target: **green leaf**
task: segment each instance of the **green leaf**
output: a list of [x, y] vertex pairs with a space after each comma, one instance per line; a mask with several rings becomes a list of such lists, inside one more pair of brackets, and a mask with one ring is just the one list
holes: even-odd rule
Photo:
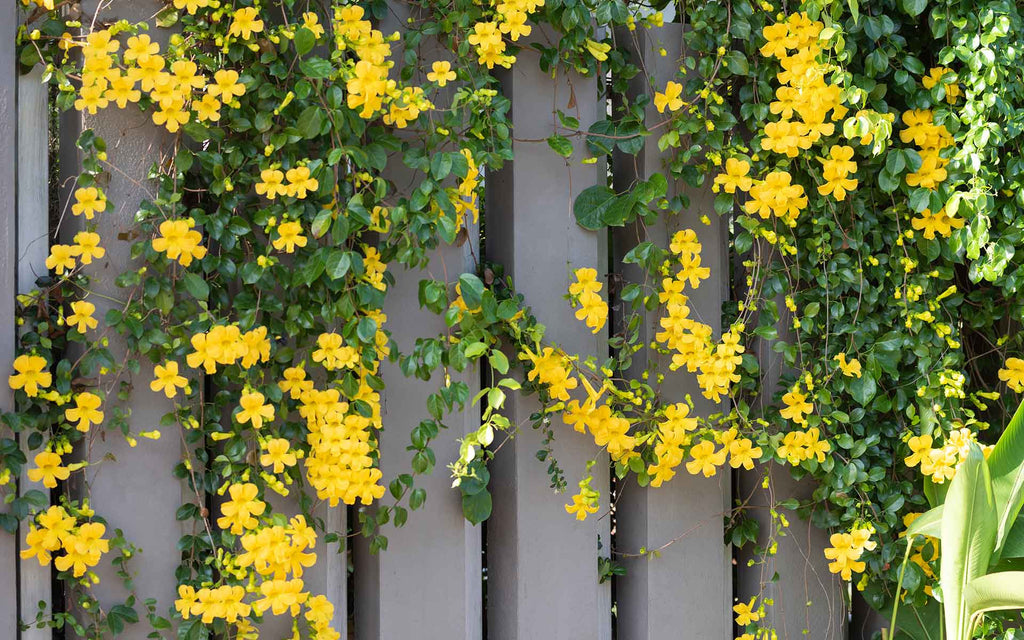
[[489, 361], [492, 367], [501, 374], [503, 375], [507, 373], [509, 368], [509, 362], [504, 353], [496, 349], [489, 354]]
[[622, 226], [630, 219], [634, 205], [638, 202], [635, 193], [629, 192], [620, 196], [606, 186], [596, 185], [586, 189], [576, 198], [573, 209], [578, 225], [589, 230], [598, 230], [607, 226]]
[[344, 277], [350, 269], [351, 263], [351, 257], [348, 252], [338, 249], [332, 249], [327, 259], [326, 266], [326, 273], [332, 279], [336, 280]]
[[296, 30], [294, 40], [297, 54], [301, 56], [307, 54], [315, 46], [316, 40], [312, 32], [304, 27], [302, 27]]
[[944, 509], [941, 504], [924, 513], [913, 521], [906, 531], [906, 536], [930, 536], [936, 538], [941, 539], [941, 528]]
[[466, 304], [469, 309], [475, 309], [480, 307], [484, 290], [483, 282], [475, 274], [469, 273], [463, 273], [459, 279], [459, 289]]
[[198, 300], [206, 300], [209, 296], [209, 286], [203, 278], [199, 274], [191, 273], [186, 273], [183, 278], [184, 285], [189, 294]]
[[158, 27], [163, 28], [169, 28], [174, 26], [178, 22], [179, 14], [177, 10], [173, 7], [168, 5], [158, 12], [155, 17], [155, 22]]
[[616, 198], [616, 193], [606, 186], [596, 185], [588, 188], [579, 194], [574, 203], [573, 212], [579, 226], [589, 230], [598, 230], [604, 227], [602, 220], [604, 214], [613, 204]]
[[993, 479], [995, 499], [998, 516], [997, 544], [994, 553], [994, 560], [998, 560], [1001, 555], [1010, 530], [1014, 525], [1024, 503], [1024, 403], [1021, 402], [1006, 428], [993, 448], [988, 460], [988, 466]]
[[967, 612], [969, 617], [989, 611], [1004, 610], [1024, 609], [1024, 572], [1018, 571], [1006, 571], [980, 576], [970, 581], [964, 594]]
[[363, 317], [358, 323], [356, 332], [359, 339], [364, 343], [369, 344], [373, 344], [377, 329], [377, 325], [376, 321], [368, 317]]
[[923, 12], [927, 5], [927, 0], [901, 0], [901, 4], [904, 10], [911, 16], [918, 16]]
[[311, 105], [302, 111], [296, 123], [296, 127], [302, 136], [307, 139], [311, 139], [319, 135], [323, 122], [322, 110], [318, 106]]
[[571, 142], [563, 136], [555, 134], [546, 139], [548, 144], [556, 153], [565, 158], [568, 158], [572, 156], [574, 150]]
[[463, 514], [467, 521], [475, 525], [480, 523], [487, 519], [490, 515], [492, 510], [492, 499], [489, 491], [483, 490], [471, 495], [463, 495], [462, 500], [462, 504]]
[[1007, 534], [1002, 546], [1001, 551], [1000, 559], [1013, 558], [1024, 558], [1024, 519], [1018, 518], [1013, 524]]
[[320, 238], [328, 231], [333, 220], [333, 213], [329, 210], [325, 209], [320, 211], [314, 219], [311, 228], [311, 233], [314, 238]]
[[747, 60], [742, 51], [735, 49], [727, 54], [724, 59], [726, 67], [733, 73], [737, 75], [745, 76], [749, 74], [749, 65]]
[[997, 520], [990, 472], [981, 450], [976, 444], [972, 444], [968, 455], [961, 463], [951, 483], [945, 502], [941, 530], [942, 537], [940, 576], [945, 612], [946, 631], [952, 639], [970, 638], [969, 631], [964, 634], [970, 620], [965, 598], [968, 584], [986, 572], [995, 546], [997, 531]]
[[334, 69], [330, 61], [317, 57], [304, 60], [300, 62], [300, 69], [308, 78], [315, 79], [319, 79], [326, 78], [332, 74]]
[[854, 400], [858, 402], [861, 406], [867, 406], [875, 396], [877, 390], [877, 386], [873, 376], [869, 371], [864, 370], [860, 378], [855, 378], [847, 382], [847, 388]]
[[733, 210], [735, 199], [735, 195], [722, 192], [715, 196], [714, 205], [715, 212], [719, 215], [725, 215], [729, 213]]

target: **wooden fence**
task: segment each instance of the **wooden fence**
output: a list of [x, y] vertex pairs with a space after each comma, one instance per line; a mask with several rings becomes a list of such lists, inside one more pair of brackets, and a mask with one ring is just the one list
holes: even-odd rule
[[[614, 516], [577, 521], [563, 511], [568, 497], [551, 493], [543, 464], [535, 459], [542, 435], [527, 427], [501, 451], [491, 469], [495, 511], [485, 526], [470, 526], [461, 516], [460, 497], [443, 467], [458, 452], [453, 433], [437, 448], [438, 466], [424, 484], [430, 498], [403, 528], [389, 531], [389, 549], [375, 556], [358, 541], [345, 555], [323, 556], [310, 585], [349, 615], [334, 617], [343, 637], [378, 639], [610, 640], [727, 639], [735, 636], [731, 606], [758, 593], [771, 599], [768, 616], [782, 639], [868, 639], [879, 623], [856, 598], [850, 612], [848, 587], [827, 571], [822, 551], [828, 536], [790, 514], [791, 527], [770, 563], [751, 565], [724, 542], [723, 517], [737, 498], [767, 506], [761, 487], [762, 469], [707, 479], [681, 473], [659, 490], [626, 485]], [[575, 116], [583, 129], [606, 112], [611, 96], [598, 100], [595, 78], [545, 74], [527, 57], [499, 79], [512, 104], [516, 160], [487, 178], [485, 256], [502, 264], [557, 343], [582, 357], [607, 355], [607, 336], [595, 335], [574, 318], [563, 298], [573, 268], [596, 267], [612, 280], [636, 278], [620, 259], [639, 240], [665, 241], [675, 228], [697, 228], [713, 276], [690, 301], [697, 316], [716, 327], [730, 290], [729, 220], [714, 216], [711, 193], [670, 185], [669, 197], [685, 193], [691, 203], [686, 213], [657, 227], [630, 227], [610, 234], [585, 231], [574, 223], [571, 204], [581, 190], [610, 179], [620, 186], [660, 170], [666, 158], [652, 137], [638, 156], [615, 155], [606, 163], [586, 165], [559, 157], [542, 141], [558, 129], [554, 107]], [[107, 142], [112, 171], [106, 190], [117, 211], [103, 215], [100, 234], [111, 239], [130, 227], [138, 200], [146, 196], [146, 172], [170, 142], [143, 114], [129, 110], [62, 118], [59, 132], [49, 132], [48, 97], [39, 72], [18, 76], [15, 61], [16, 2], [0, 2], [0, 368], [10, 369], [15, 346], [14, 298], [44, 273], [48, 242], [58, 232], [50, 226], [48, 139], [52, 133], [61, 140], [58, 215], [62, 214], [75, 172], [74, 138], [82, 127], [94, 128]], [[170, 436], [122, 456], [123, 439], [98, 440], [92, 456], [111, 455], [116, 461], [89, 477], [94, 507], [142, 549], [134, 585], [142, 598], [157, 598], [162, 614], [174, 599], [180, 525], [174, 517], [184, 489], [170, 473], [181, 454], [181, 442]], [[50, 569], [17, 559], [24, 532], [0, 535], [0, 640], [52, 638], [50, 629], [19, 629], [18, 620], [33, 620], [39, 607], [65, 609], [62, 593], [53, 593]], [[401, 349], [444, 328], [442, 319], [416, 307], [417, 282], [424, 276], [455, 282], [461, 272], [475, 270], [479, 240], [474, 230], [464, 245], [441, 248], [433, 257], [428, 274], [400, 271], [388, 299], [389, 327]], [[380, 463], [386, 479], [407, 469], [409, 432], [425, 414], [425, 398], [437, 384], [408, 379], [394, 366], [385, 365]], [[679, 25], [667, 25], [652, 35], [640, 31], [619, 33], [622, 45], [635, 49], [660, 88], [677, 73], [682, 34]], [[578, 475], [594, 453], [593, 442], [566, 429], [560, 433], [554, 449], [569, 478]], [[155, 427], [167, 403], [138, 385], [131, 406], [136, 431]], [[108, 244], [108, 258], [90, 271], [101, 287], [113, 291], [113, 277], [128, 265], [127, 242]], [[806, 493], [780, 466], [773, 469], [775, 499]], [[514, 423], [528, 423], [537, 401], [512, 395], [506, 410]], [[117, 11], [130, 20], [148, 18], [159, 3], [138, 0], [120, 3]], [[109, 565], [95, 590], [102, 603], [124, 597]], [[699, 397], [692, 376], [669, 376], [670, 393]], [[597, 558], [610, 556], [627, 572], [601, 584]], [[338, 507], [324, 512], [331, 529], [342, 530], [355, 516]], [[479, 424], [479, 406], [446, 421], [469, 431]], [[779, 374], [770, 349], [758, 353], [771, 377]], [[594, 471], [594, 487], [610, 487], [608, 467]], [[654, 314], [644, 324], [644, 340], [649, 342], [658, 324]], [[657, 559], [637, 558], [639, 550], [665, 547]], [[11, 392], [1, 385], [0, 407], [11, 409]], [[126, 632], [125, 638], [146, 638], [145, 624]], [[474, 388], [481, 373], [471, 370], [463, 380]], [[65, 216], [59, 234], [69, 233], [73, 222]], [[710, 413], [722, 408], [706, 402], [697, 409]], [[710, 227], [697, 222], [706, 213], [714, 220]], [[287, 637], [284, 628], [262, 637]], [[650, 91], [638, 81], [632, 92]]]

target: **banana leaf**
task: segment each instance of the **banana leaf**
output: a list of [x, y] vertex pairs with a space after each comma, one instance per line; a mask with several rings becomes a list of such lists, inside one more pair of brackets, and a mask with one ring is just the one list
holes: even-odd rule
[[973, 443], [970, 450], [951, 483], [944, 504], [944, 515], [941, 528], [941, 550], [940, 579], [945, 607], [946, 634], [953, 640], [970, 639], [970, 614], [964, 596], [969, 583], [987, 572], [996, 540], [998, 522], [989, 467], [979, 447]]

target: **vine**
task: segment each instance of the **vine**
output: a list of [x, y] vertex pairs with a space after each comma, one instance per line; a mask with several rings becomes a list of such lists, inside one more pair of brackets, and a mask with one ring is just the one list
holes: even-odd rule
[[[76, 142], [83, 158], [70, 209], [71, 243], [54, 243], [37, 290], [19, 298], [19, 351], [10, 380], [19, 410], [3, 414], [0, 483], [9, 487], [26, 466], [28, 481], [56, 491], [54, 504], [36, 487], [8, 493], [0, 522], [9, 532], [28, 521], [25, 557], [56, 568], [84, 615], [61, 613], [40, 621], [93, 637], [116, 634], [139, 619], [135, 597], [104, 611], [90, 592], [96, 564], [111, 553], [130, 592], [132, 545], [89, 507], [89, 483], [74, 491], [69, 481], [102, 462], [81, 454], [99, 434], [119, 431], [132, 446], [176, 428], [186, 448], [174, 472], [195, 497], [176, 512], [193, 530], [180, 541], [179, 598], [167, 617], [145, 602], [150, 625], [250, 637], [266, 612], [291, 614], [296, 634], [334, 639], [332, 604], [301, 581], [323, 543], [344, 545], [349, 532], [328, 530], [314, 507], [361, 504], [358, 527], [375, 553], [387, 547], [384, 525], [401, 526], [426, 499], [416, 477], [438, 471], [431, 443], [444, 434], [444, 415], [480, 402], [483, 420], [449, 464], [470, 522], [485, 521], [492, 509], [487, 464], [519, 427], [501, 413], [508, 393], [536, 394], [543, 407], [530, 421], [551, 439], [588, 434], [616, 471], [656, 490], [680, 471], [705, 476], [774, 462], [817, 483], [812, 499], [772, 504], [772, 531], [760, 533], [745, 498], [727, 518], [729, 540], [768, 555], [788, 524], [776, 507], [790, 508], [832, 533], [828, 568], [855, 585], [878, 610], [890, 606], [905, 545], [900, 531], [940, 496], [973, 443], [994, 441], [1012, 395], [1024, 391], [1024, 348], [1014, 330], [1021, 313], [1020, 135], [1019, 10], [1010, 2], [881, 1], [868, 7], [817, 0], [793, 7], [745, 0], [677, 6], [685, 44], [676, 79], [634, 98], [626, 86], [644, 67], [622, 40], [641, 26], [656, 38], [667, 2], [555, 0], [420, 2], [397, 22], [385, 2], [171, 0], [147, 23], [83, 14], [75, 3], [22, 0], [27, 12], [19, 40], [22, 67], [41, 65], [62, 110], [138, 109], [167, 132], [169, 156], [149, 173], [156, 195], [141, 202], [128, 239], [101, 236], [110, 166], [104, 141], [87, 128]], [[418, 284], [419, 305], [444, 317], [448, 330], [401, 353], [388, 332], [385, 305], [395, 266], [424, 269], [436, 247], [463, 241], [479, 218], [482, 177], [513, 157], [509, 104], [492, 69], [537, 63], [546, 73], [592, 75], [619, 97], [615, 111], [584, 131], [575, 117], [558, 111], [559, 132], [546, 140], [552, 152], [578, 163], [655, 144], [672, 155], [664, 170], [619, 192], [603, 184], [584, 190], [573, 207], [583, 229], [657, 224], [690, 206], [667, 192], [670, 179], [715, 191], [714, 211], [732, 222], [731, 250], [741, 258], [723, 326], [710, 326], [693, 315], [688, 296], [711, 272], [702, 262], [702, 228], [679, 230], [665, 247], [643, 241], [622, 258], [645, 273], [609, 295], [595, 268], [575, 269], [565, 294], [579, 321], [596, 333], [607, 329], [610, 302], [620, 313], [607, 359], [581, 358], [555, 345], [500, 265], [482, 261], [454, 285], [428, 277]], [[438, 382], [410, 441], [411, 470], [385, 479], [377, 465], [382, 361], [395, 360], [405, 375]], [[695, 380], [721, 413], [697, 417], [692, 400], [670, 401], [664, 372], [652, 363], [637, 377], [626, 372], [641, 349], [655, 351]], [[901, 577], [910, 609], [933, 619], [936, 548], [926, 541]], [[538, 453], [557, 491], [577, 483], [565, 511], [581, 520], [599, 511], [600, 491], [589, 474], [569, 480], [546, 448]], [[145, 385], [172, 403], [158, 430], [134, 432], [125, 401]], [[119, 241], [132, 242], [133, 265], [117, 277], [118, 297], [98, 293], [92, 263]], [[745, 638], [772, 637], [761, 596], [734, 608]], [[477, 395], [447, 374], [485, 363], [492, 379]], [[779, 387], [767, 387], [757, 352], [781, 354], [785, 366]], [[652, 344], [642, 344], [638, 325], [652, 312], [661, 326]], [[298, 496], [296, 515], [273, 510], [270, 495]], [[399, 165], [416, 177], [412, 188], [397, 190], [393, 170]], [[586, 156], [575, 150], [569, 138], [583, 138]], [[664, 120], [644, 120], [651, 103]], [[622, 571], [604, 560], [604, 577]]]

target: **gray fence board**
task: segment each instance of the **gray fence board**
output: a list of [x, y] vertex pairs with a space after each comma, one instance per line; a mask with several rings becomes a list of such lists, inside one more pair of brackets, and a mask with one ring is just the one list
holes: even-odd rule
[[[17, 258], [16, 237], [16, 205], [15, 172], [17, 148], [16, 143], [16, 57], [15, 37], [17, 26], [17, 2], [0, 3], [0, 328], [0, 366], [11, 372], [15, 349], [15, 266]], [[17, 637], [18, 605], [18, 547], [16, 537], [0, 530], [0, 637], [13, 638]], [[7, 385], [0, 386], [0, 409], [13, 410], [13, 394]]]
[[[47, 272], [45, 263], [48, 253], [49, 214], [48, 197], [48, 86], [42, 83], [42, 68], [36, 68], [31, 73], [18, 77], [18, 92], [17, 227], [17, 291], [22, 294], [35, 290], [35, 280]], [[51, 569], [32, 562], [22, 562], [19, 575], [21, 604], [20, 616], [24, 622], [34, 620], [42, 602], [44, 613], [51, 609]], [[52, 636], [51, 629], [34, 627], [22, 632], [21, 640], [43, 640]], [[22, 448], [30, 462], [36, 453], [27, 450], [27, 439], [22, 439]], [[23, 488], [40, 488], [31, 485], [23, 472]], [[21, 532], [19, 543], [23, 543], [25, 533]]]
[[[713, 479], [689, 475], [681, 464], [675, 477], [658, 488], [639, 488], [635, 482], [626, 482], [617, 507], [617, 550], [635, 554], [642, 548], [656, 549], [674, 540], [657, 558], [628, 558], [622, 563], [628, 572], [617, 581], [617, 626], [619, 637], [655, 640], [668, 637], [692, 639], [727, 638], [732, 632], [731, 548], [724, 544], [723, 518], [729, 507], [731, 493], [730, 472], [726, 466]], [[641, 241], [651, 241], [665, 248], [677, 229], [693, 228], [703, 245], [702, 263], [711, 269], [710, 277], [695, 290], [687, 290], [693, 315], [714, 328], [717, 337], [729, 278], [726, 237], [728, 221], [714, 214], [713, 195], [708, 187], [697, 190], [670, 181], [669, 199], [678, 194], [689, 196], [690, 206], [678, 216], [664, 217], [651, 227], [638, 222], [613, 234], [614, 261], [626, 282], [643, 282], [644, 272], [633, 265], [620, 265], [621, 258]], [[631, 98], [652, 94], [652, 88], [661, 91], [667, 81], [676, 79], [680, 64], [682, 26], [669, 23], [658, 30], [617, 31], [618, 45], [639, 53], [647, 74], [638, 74], [631, 83]], [[645, 349], [634, 355], [631, 375], [637, 377], [651, 362], [666, 379], [659, 389], [667, 401], [681, 402], [690, 394], [695, 404], [695, 415], [707, 415], [722, 411], [725, 403], [717, 404], [703, 398], [694, 373], [669, 371], [670, 358]], [[657, 150], [657, 133], [647, 138], [644, 148], [637, 156], [615, 155], [616, 191], [627, 190], [638, 179], [643, 180], [658, 172], [669, 174], [665, 164], [675, 153]], [[640, 329], [640, 344], [650, 344], [660, 329], [661, 310], [646, 313]], [[649, 104], [646, 115], [648, 127], [668, 117]], [[705, 214], [711, 219], [711, 226], [699, 222]], [[662, 46], [668, 55], [658, 54]]]
[[[481, 637], [481, 527], [469, 524], [462, 516], [460, 492], [453, 485], [446, 465], [459, 457], [457, 438], [479, 426], [479, 406], [467, 406], [464, 412], [444, 417], [447, 428], [432, 445], [437, 461], [432, 473], [416, 478], [416, 486], [426, 489], [427, 500], [421, 509], [410, 512], [406, 526], [384, 530], [389, 541], [387, 550], [371, 556], [364, 540], [356, 545], [356, 629], [359, 640], [417, 637], [427, 640], [475, 639]], [[385, 308], [388, 318], [387, 326], [402, 353], [411, 353], [416, 338], [443, 334], [446, 330], [443, 318], [416, 306], [418, 282], [425, 277], [446, 281], [453, 287], [461, 272], [474, 270], [470, 250], [477, 236], [474, 230], [463, 245], [442, 247], [432, 253], [429, 271], [394, 269], [396, 284], [390, 288]], [[396, 363], [381, 363], [385, 388], [382, 393], [382, 431], [380, 435], [380, 465], [386, 482], [410, 470], [411, 453], [407, 450], [411, 431], [428, 416], [426, 398], [443, 384], [440, 373], [427, 382], [404, 376]], [[478, 370], [474, 367], [461, 373], [449, 371], [453, 381], [462, 381], [470, 387], [472, 398], [479, 386]]]
[[[447, 427], [432, 444], [437, 464], [430, 474], [417, 477], [415, 485], [427, 491], [424, 507], [408, 513], [408, 521], [402, 528], [387, 527], [388, 549], [376, 555], [369, 554], [367, 541], [361, 540], [354, 545], [356, 573], [356, 630], [359, 640], [414, 638], [445, 640], [477, 640], [482, 634], [481, 527], [469, 524], [462, 516], [461, 493], [453, 485], [447, 465], [459, 457], [457, 438], [480, 427], [480, 407], [467, 404], [464, 410], [445, 416], [442, 421]], [[479, 240], [479, 227], [472, 224], [454, 245], [443, 245], [431, 252], [429, 266], [422, 270], [392, 267], [396, 282], [389, 290], [384, 309], [388, 318], [387, 325], [401, 353], [411, 353], [417, 338], [438, 336], [449, 332], [442, 317], [418, 306], [418, 283], [425, 278], [448, 282], [451, 290], [463, 272], [476, 272]], [[386, 361], [380, 365], [385, 388], [381, 393], [383, 431], [379, 435], [380, 465], [385, 483], [411, 470], [410, 434], [422, 420], [429, 419], [427, 397], [441, 388], [445, 374], [469, 387], [471, 399], [479, 389], [479, 370], [474, 366], [463, 372], [437, 371], [429, 382], [404, 376], [397, 363]], [[394, 183], [397, 193], [408, 196], [424, 176], [403, 166], [399, 153], [391, 158], [385, 175]], [[401, 32], [416, 9], [412, 2], [390, 0], [388, 13], [379, 27], [384, 33]], [[429, 69], [430, 62], [450, 56], [434, 38], [423, 38], [416, 50], [421, 64]], [[453, 85], [430, 96], [439, 110], [451, 105]], [[401, 41], [394, 46], [393, 60], [404, 59]], [[411, 82], [426, 82], [424, 77], [414, 77]]]
[[[156, 597], [158, 613], [166, 614], [176, 596], [175, 571], [181, 560], [176, 544], [184, 531], [174, 514], [183, 501], [195, 501], [194, 495], [171, 474], [174, 466], [181, 458], [183, 444], [175, 429], [165, 429], [161, 440], [141, 440], [134, 449], [116, 432], [102, 439], [91, 432], [85, 455], [94, 462], [111, 455], [113, 462], [85, 469], [86, 492], [95, 511], [107, 518], [109, 534], [117, 527], [142, 550], [129, 565], [135, 574], [134, 585], [140, 601]], [[154, 187], [146, 178], [153, 163], [169, 156], [174, 138], [152, 124], [149, 114], [133, 109], [112, 108], [82, 117], [83, 128], [91, 128], [107, 142], [108, 164], [112, 166], [105, 192], [114, 209], [96, 216], [97, 230], [107, 251], [106, 258], [84, 269], [92, 278], [91, 290], [98, 294], [88, 299], [96, 305], [95, 317], [102, 319], [111, 305], [107, 297], [121, 301], [126, 293], [114, 284], [116, 276], [131, 266], [130, 243], [119, 239], [119, 234], [127, 234], [135, 227], [134, 218], [141, 200], [154, 197]], [[128, 420], [134, 433], [158, 429], [161, 417], [174, 408], [171, 400], [148, 389], [152, 371], [144, 362], [140, 375], [132, 379], [132, 397], [125, 408], [132, 410]], [[164, 4], [155, 0], [142, 0], [116, 2], [103, 10], [107, 19], [123, 18], [133, 22], [150, 19]], [[127, 594], [109, 562], [104, 561], [96, 568], [101, 580], [93, 591], [103, 607], [123, 601]], [[143, 623], [125, 631], [125, 640], [142, 640], [149, 632]], [[61, 235], [69, 241], [78, 220], [65, 215]], [[109, 346], [116, 359], [127, 346], [114, 334]], [[170, 36], [166, 30], [154, 30], [154, 40]], [[106, 409], [111, 411], [114, 400], [108, 396]], [[154, 478], [154, 482], [139, 483], [138, 478]], [[96, 7], [88, 5], [85, 9], [91, 13]]]
[[[609, 522], [604, 509], [580, 523], [564, 512], [587, 460], [599, 452], [591, 439], [575, 432], [554, 415], [554, 455], [570, 483], [566, 494], [553, 494], [543, 464], [534, 455], [542, 446], [542, 433], [531, 427], [530, 415], [539, 409], [537, 399], [511, 395], [506, 403], [506, 414], [519, 429], [514, 439], [502, 445], [491, 470], [495, 512], [487, 525], [488, 589], [487, 609], [489, 637], [499, 640], [550, 638], [592, 640], [610, 637], [610, 585], [598, 583], [596, 557], [609, 549]], [[571, 210], [575, 196], [588, 186], [605, 182], [604, 165], [579, 165], [586, 152], [579, 138], [574, 139], [575, 153], [568, 161], [553, 153], [543, 140], [557, 131], [556, 107], [579, 119], [583, 131], [604, 112], [605, 104], [596, 100], [596, 80], [573, 75], [552, 77], [539, 70], [530, 52], [523, 50], [520, 62], [501, 76], [504, 94], [511, 99], [515, 160], [488, 179], [486, 255], [503, 263], [515, 286], [548, 329], [547, 337], [572, 355], [605, 357], [606, 341], [577, 321], [564, 297], [575, 268], [590, 267], [606, 273], [606, 234], [589, 232], [577, 226]], [[607, 504], [608, 477], [606, 462], [593, 467], [593, 487], [602, 492], [602, 506]]]
[[[791, 511], [784, 511], [790, 525], [786, 536], [777, 538], [777, 554], [764, 558], [764, 562], [748, 566], [751, 557], [749, 548], [740, 554], [737, 591], [740, 600], [746, 602], [756, 594], [771, 600], [773, 604], [767, 608], [764, 623], [776, 629], [781, 639], [805, 637], [804, 630], [810, 630], [811, 637], [832, 640], [847, 638], [846, 585], [828, 570], [823, 550], [829, 546], [829, 532], [814, 527]], [[790, 498], [806, 501], [814, 490], [813, 480], [805, 479], [797, 483], [787, 469], [770, 462], [750, 471], [740, 470], [738, 474], [738, 499], [745, 500], [749, 497], [749, 513], [760, 525], [759, 544], [765, 544], [768, 532], [773, 530], [768, 506]], [[770, 411], [769, 404], [783, 372], [782, 356], [771, 350], [765, 341], [759, 341], [755, 348], [762, 370], [761, 411]], [[791, 339], [792, 317], [779, 299], [780, 319], [778, 324], [780, 340]], [[765, 472], [771, 475], [771, 487], [766, 490], [761, 487]], [[778, 580], [771, 579], [777, 572]]]

